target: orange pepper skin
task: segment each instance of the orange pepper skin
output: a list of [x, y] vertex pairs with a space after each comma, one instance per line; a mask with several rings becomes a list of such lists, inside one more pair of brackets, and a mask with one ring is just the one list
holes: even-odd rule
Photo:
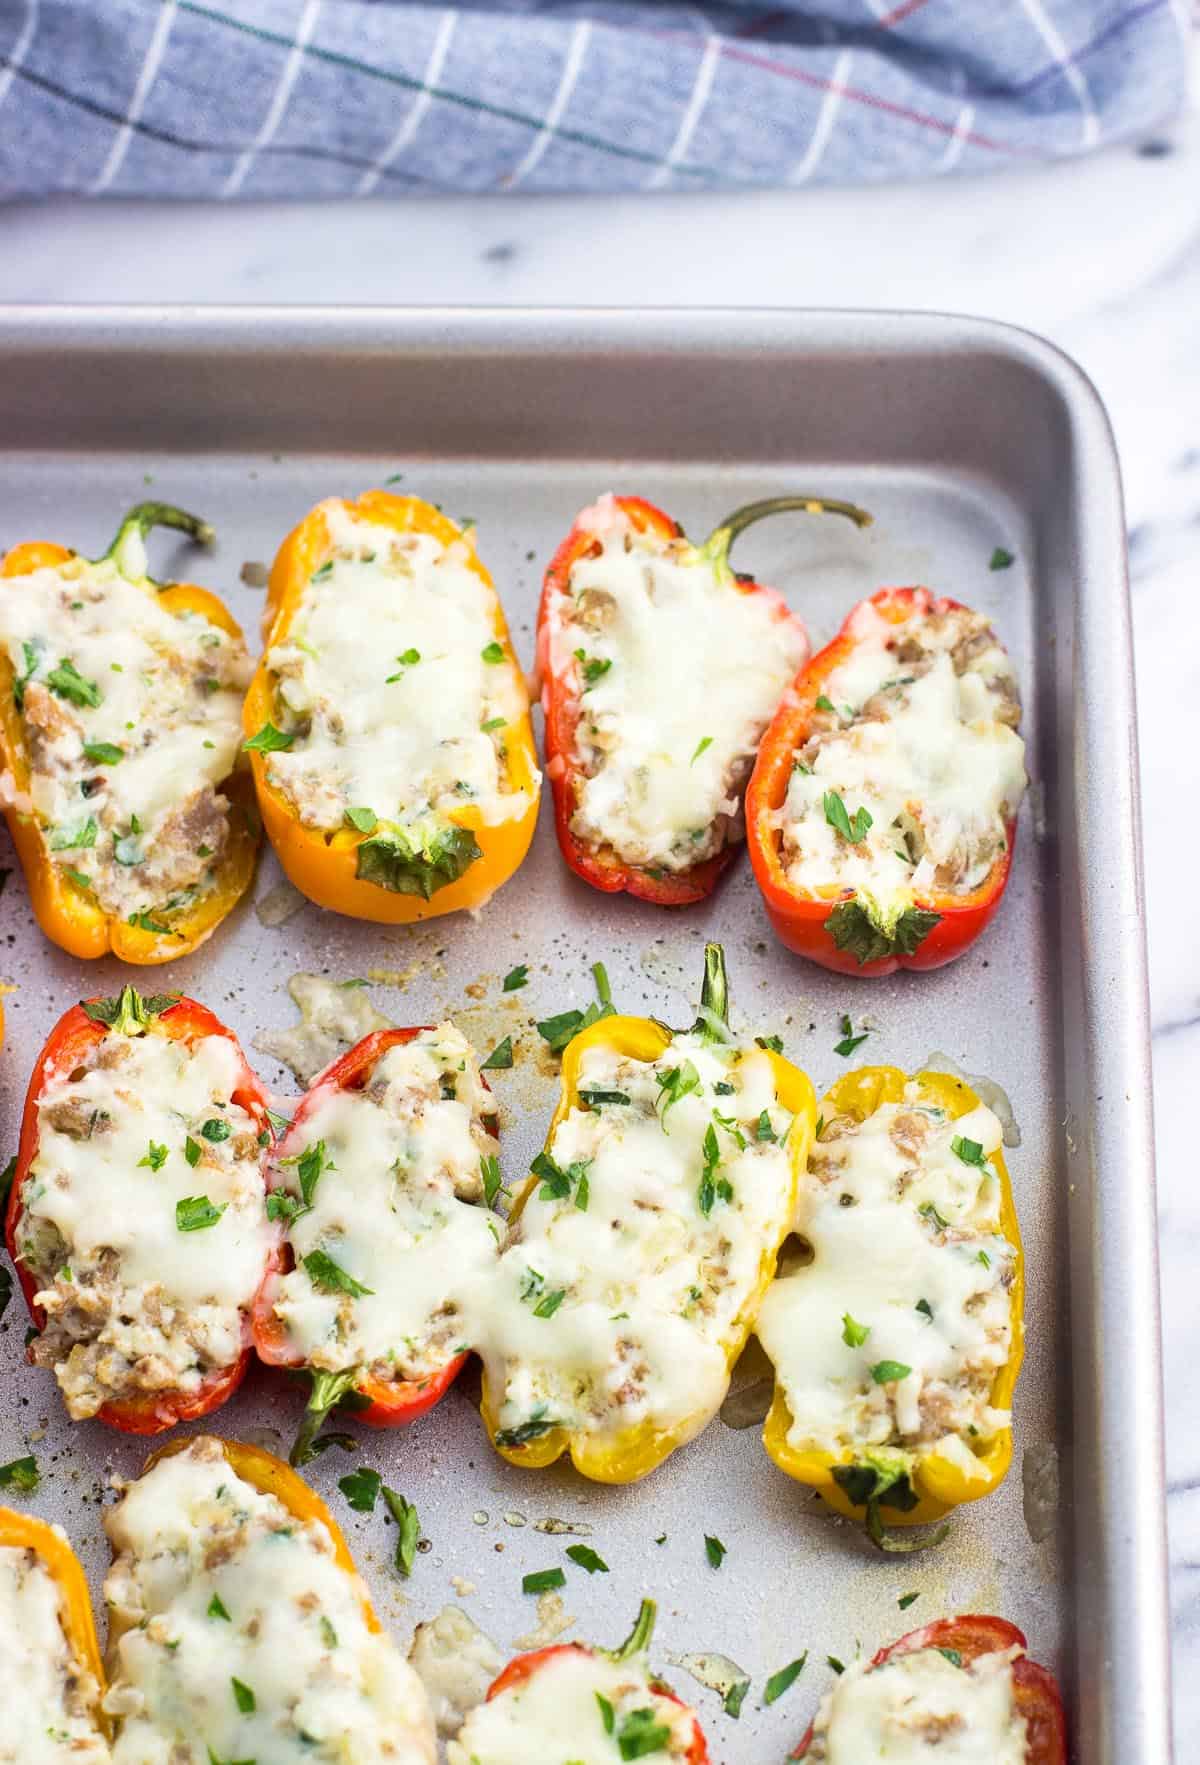
[[[1026, 1725], [1026, 1765], [1067, 1765], [1066, 1723], [1060, 1689], [1053, 1674], [1021, 1653], [1012, 1663], [1014, 1702]], [[871, 1663], [871, 1670], [903, 1655], [931, 1649], [950, 1650], [965, 1664], [988, 1654], [1026, 1648], [1026, 1637], [1015, 1625], [993, 1616], [971, 1614], [940, 1620], [905, 1635], [876, 1654]], [[813, 1736], [812, 1725], [789, 1757], [793, 1760], [806, 1759]]]
[[[954, 1462], [929, 1454], [918, 1460], [909, 1478], [917, 1503], [910, 1511], [887, 1509], [887, 1524], [897, 1526], [929, 1524], [941, 1519], [958, 1506], [993, 1492], [1007, 1473], [1012, 1457], [1012, 1429], [1002, 1429], [976, 1458], [977, 1468], [969, 1475]], [[824, 1501], [842, 1516], [862, 1521], [865, 1512], [834, 1479], [834, 1467], [855, 1463], [855, 1456], [849, 1448], [838, 1458], [819, 1450], [796, 1448], [787, 1439], [794, 1422], [781, 1384], [777, 1383], [772, 1405], [764, 1426], [763, 1443], [771, 1459], [791, 1477], [816, 1489]], [[1001, 1190], [999, 1231], [1015, 1248], [1014, 1278], [1010, 1292], [1011, 1345], [1009, 1359], [996, 1375], [990, 1398], [992, 1408], [1009, 1409], [1024, 1354], [1024, 1260], [1010, 1177], [1001, 1150], [990, 1156], [999, 1178]], [[910, 1078], [894, 1067], [867, 1067], [845, 1074], [822, 1099], [821, 1110], [826, 1121], [843, 1114], [863, 1121], [883, 1103], [901, 1101]], [[966, 1083], [948, 1074], [924, 1071], [913, 1076], [922, 1100], [937, 1104], [954, 1120], [978, 1106], [981, 1101]]]
[[[333, 1545], [335, 1561], [341, 1570], [359, 1582], [360, 1601], [364, 1619], [370, 1631], [379, 1634], [382, 1629], [343, 1534], [325, 1503], [317, 1493], [283, 1461], [258, 1446], [229, 1439], [220, 1439], [218, 1443], [232, 1471], [261, 1493], [275, 1497], [292, 1517], [302, 1523], [317, 1523], [325, 1529]], [[186, 1449], [195, 1437], [170, 1442], [150, 1454], [143, 1469], [143, 1475], [160, 1462]], [[110, 1649], [114, 1640], [110, 1633]]]
[[[23, 1208], [21, 1192], [39, 1148], [39, 1100], [49, 1080], [76, 1067], [107, 1033], [105, 1026], [89, 1017], [81, 1004], [70, 1008], [54, 1027], [37, 1060], [25, 1100], [16, 1166], [6, 1207], [5, 1240], [36, 1332], [43, 1331], [47, 1316], [35, 1302], [39, 1283], [18, 1255]], [[107, 1401], [97, 1412], [97, 1419], [123, 1433], [143, 1436], [156, 1435], [184, 1422], [204, 1417], [225, 1403], [245, 1378], [251, 1360], [250, 1321], [246, 1320], [242, 1352], [229, 1366], [212, 1371], [192, 1392], [163, 1391]], [[209, 1036], [222, 1036], [234, 1045], [241, 1070], [231, 1099], [251, 1115], [260, 1134], [271, 1136], [264, 1089], [246, 1061], [235, 1035], [203, 1005], [182, 996], [156, 1019], [169, 1038], [187, 1043]], [[272, 1251], [263, 1274], [264, 1281], [273, 1273], [280, 1253]]]
[[[55, 1528], [35, 1517], [0, 1506], [0, 1547], [32, 1551], [46, 1569], [59, 1593], [63, 1631], [71, 1653], [95, 1681], [102, 1699], [106, 1685], [87, 1583], [82, 1567], [70, 1545]], [[98, 1701], [95, 1719], [97, 1727], [106, 1738], [111, 1738], [111, 1728]]]
[[[644, 1477], [706, 1426], [709, 1417], [704, 1414], [666, 1431], [646, 1421], [608, 1438], [556, 1427], [520, 1446], [497, 1445], [498, 1407], [484, 1367], [479, 1411], [494, 1449], [512, 1465], [543, 1469], [568, 1452], [576, 1469], [595, 1482], [628, 1483]], [[816, 1106], [812, 1083], [802, 1071], [774, 1051], [764, 1050], [774, 1070], [776, 1099], [794, 1115], [787, 1142], [791, 1178], [791, 1201], [776, 1241], [763, 1244], [758, 1281], [733, 1323], [724, 1349], [731, 1370], [749, 1337], [758, 1308], [773, 1276], [778, 1252], [786, 1233], [815, 1132]], [[559, 1123], [579, 1104], [579, 1088], [583, 1055], [592, 1046], [603, 1046], [631, 1059], [653, 1062], [671, 1043], [671, 1032], [655, 1020], [616, 1015], [601, 1019], [576, 1035], [563, 1054], [561, 1081], [562, 1094], [544, 1144], [549, 1152]], [[516, 1197], [509, 1219], [515, 1223], [541, 1179], [532, 1174]]]
[[772, 927], [786, 947], [835, 972], [862, 977], [884, 976], [898, 969], [930, 970], [956, 959], [979, 937], [998, 909], [1010, 873], [1016, 829], [1015, 818], [1007, 824], [1005, 846], [982, 885], [967, 894], [931, 894], [914, 898], [913, 906], [938, 914], [940, 918], [911, 954], [896, 953], [860, 964], [852, 950], [839, 949], [825, 923], [838, 902], [854, 899], [854, 891], [834, 888], [820, 896], [799, 893], [788, 881], [782, 864], [780, 834], [771, 819], [784, 802], [796, 752], [810, 735], [813, 712], [831, 674], [846, 662], [857, 644], [856, 623], [865, 607], [897, 625], [917, 614], [937, 614], [960, 609], [962, 604], [948, 598], [935, 599], [926, 588], [884, 588], [851, 611], [837, 636], [802, 669], [784, 697], [761, 744], [747, 794], [747, 838], [752, 866]]
[[[88, 960], [112, 954], [133, 965], [158, 965], [191, 953], [210, 937], [249, 887], [256, 867], [259, 839], [249, 777], [242, 767], [220, 787], [232, 806], [230, 837], [220, 868], [218, 886], [173, 922], [174, 937], [151, 932], [105, 913], [89, 895], [69, 881], [53, 860], [36, 815], [9, 806], [3, 812], [25, 875], [35, 917], [44, 935], [72, 956]], [[0, 768], [10, 771], [17, 793], [27, 793], [31, 770], [20, 716], [13, 698], [13, 673], [8, 657], [0, 652]], [[160, 588], [147, 577], [144, 590], [172, 613], [196, 613], [240, 641], [242, 630], [221, 600], [209, 591], [191, 583], [171, 583]], [[78, 554], [51, 542], [28, 542], [12, 548], [0, 562], [0, 577], [17, 577], [70, 562]]]
[[[572, 568], [596, 545], [595, 535], [576, 523], [559, 547], [547, 568], [538, 616], [537, 651], [545, 729], [547, 772], [553, 791], [557, 837], [564, 860], [573, 873], [605, 893], [624, 892], [658, 906], [686, 906], [710, 897], [723, 873], [737, 854], [737, 845], [728, 844], [711, 857], [681, 872], [657, 871], [624, 862], [611, 850], [581, 841], [571, 829], [581, 786], [581, 775], [574, 757], [580, 708], [579, 689], [567, 673], [555, 671], [552, 640], [556, 608], [569, 602]], [[638, 532], [652, 532], [669, 541], [684, 536], [679, 523], [641, 497], [619, 496], [614, 500]], [[740, 593], [764, 596], [777, 619], [805, 631], [779, 592], [740, 575], [734, 583]]]
[[[479, 909], [516, 872], [528, 852], [537, 819], [540, 780], [529, 710], [504, 731], [510, 788], [529, 792], [531, 801], [522, 816], [493, 824], [483, 821], [478, 805], [465, 803], [448, 818], [473, 833], [483, 853], [457, 880], [435, 891], [430, 900], [391, 891], [357, 877], [357, 848], [367, 836], [347, 826], [331, 835], [304, 824], [286, 797], [267, 779], [269, 756], [249, 751], [262, 821], [289, 880], [315, 904], [343, 915], [382, 924], [408, 924], [458, 911]], [[272, 567], [262, 624], [265, 650], [286, 638], [312, 574], [334, 553], [323, 504], [318, 504], [283, 541]], [[470, 549], [468, 566], [487, 590], [495, 592], [491, 577], [475, 552], [472, 530], [464, 530], [423, 499], [371, 489], [355, 501], [338, 503], [350, 514], [398, 531], [428, 534], [445, 546], [460, 541]], [[244, 708], [244, 729], [248, 739], [273, 718], [275, 689], [264, 655], [251, 682]], [[509, 662], [521, 675], [499, 597], [494, 598], [493, 628]]]

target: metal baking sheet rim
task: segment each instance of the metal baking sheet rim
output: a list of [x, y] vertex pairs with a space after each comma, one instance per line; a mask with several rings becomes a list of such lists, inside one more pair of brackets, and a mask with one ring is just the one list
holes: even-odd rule
[[[24, 418], [48, 356], [86, 370], [98, 360], [228, 357], [299, 362], [339, 355], [362, 366], [381, 355], [438, 362], [452, 374], [511, 359], [669, 364], [787, 359], [799, 372], [911, 368], [952, 361], [1002, 362], [1047, 389], [1062, 418], [1056, 519], [1075, 580], [1072, 679], [1057, 683], [1060, 816], [1064, 1093], [1067, 1100], [1060, 1168], [1067, 1174], [1074, 1437], [1091, 1441], [1091, 1477], [1075, 1486], [1076, 1685], [1089, 1688], [1074, 1745], [1083, 1760], [1170, 1759], [1170, 1671], [1151, 1079], [1132, 650], [1119, 470], [1105, 410], [1086, 376], [1067, 356], [1032, 334], [988, 321], [934, 314], [694, 310], [175, 308], [75, 307], [0, 309], [0, 352]], [[636, 429], [622, 454], [645, 452]], [[712, 427], [711, 415], [698, 424], [699, 446]], [[50, 408], [44, 444], [56, 445]]]

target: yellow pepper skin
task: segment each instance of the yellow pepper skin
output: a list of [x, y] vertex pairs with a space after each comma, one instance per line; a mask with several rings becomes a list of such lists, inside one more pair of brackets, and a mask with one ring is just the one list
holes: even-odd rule
[[[293, 1517], [304, 1523], [315, 1521], [327, 1531], [333, 1544], [335, 1561], [342, 1571], [357, 1579], [358, 1571], [343, 1534], [323, 1500], [304, 1480], [283, 1461], [258, 1446], [222, 1438], [219, 1445], [233, 1472], [260, 1492], [275, 1497]], [[143, 1474], [159, 1462], [184, 1450], [192, 1443], [192, 1439], [179, 1439], [164, 1446], [148, 1456]], [[359, 1591], [364, 1620], [371, 1631], [380, 1634], [382, 1627], [366, 1592], [365, 1584], [360, 1581]], [[110, 1622], [110, 1650], [114, 1641]]]
[[[61, 1601], [63, 1630], [72, 1653], [94, 1679], [102, 1699], [105, 1689], [105, 1677], [95, 1627], [88, 1587], [82, 1567], [68, 1542], [55, 1528], [32, 1516], [0, 1506], [0, 1547], [33, 1551], [55, 1584]], [[98, 1706], [95, 1718], [97, 1726], [106, 1738], [111, 1738], [110, 1723]]]
[[[918, 1460], [909, 1478], [917, 1504], [907, 1511], [887, 1507], [887, 1524], [899, 1526], [923, 1525], [942, 1519], [956, 1507], [993, 1492], [1006, 1475], [1012, 1457], [1012, 1429], [1004, 1429], [977, 1455], [977, 1471], [967, 1475], [959, 1465], [930, 1453]], [[833, 1475], [834, 1465], [855, 1463], [851, 1450], [837, 1459], [826, 1453], [798, 1450], [787, 1442], [793, 1420], [781, 1385], [777, 1384], [762, 1438], [772, 1460], [791, 1477], [816, 1489], [826, 1503], [841, 1515], [863, 1521], [864, 1507], [853, 1503]], [[1009, 1409], [1024, 1353], [1024, 1269], [1021, 1242], [1009, 1175], [1001, 1150], [990, 1157], [1001, 1184], [999, 1231], [1015, 1248], [1014, 1278], [1010, 1292], [1012, 1341], [1010, 1358], [997, 1374], [989, 1401], [994, 1408]], [[832, 1087], [821, 1103], [825, 1119], [847, 1114], [862, 1122], [883, 1103], [901, 1102], [910, 1079], [895, 1067], [867, 1067], [847, 1074]], [[923, 1071], [914, 1076], [920, 1099], [943, 1109], [954, 1120], [979, 1106], [980, 1100], [964, 1081], [942, 1073]]]
[[[254, 875], [260, 836], [248, 773], [241, 768], [220, 787], [232, 806], [229, 841], [222, 859], [217, 886], [186, 914], [172, 920], [172, 937], [155, 933], [106, 914], [88, 892], [76, 886], [53, 861], [36, 815], [10, 807], [3, 812], [24, 871], [35, 916], [45, 936], [73, 956], [87, 960], [112, 954], [133, 965], [157, 965], [190, 954], [212, 934], [246, 891]], [[125, 576], [171, 613], [195, 613], [240, 641], [242, 630], [217, 595], [190, 583], [159, 584], [140, 572], [140, 547], [134, 546], [130, 564], [124, 542], [142, 537], [152, 524], [176, 526], [204, 540], [212, 537], [207, 525], [166, 505], [143, 503], [126, 515], [109, 553]], [[30, 769], [21, 717], [14, 700], [12, 667], [6, 654], [0, 653], [0, 769], [11, 772], [17, 794], [29, 791]], [[28, 542], [11, 549], [0, 562], [0, 575], [10, 578], [71, 564], [78, 554], [51, 542]]]
[[[393, 892], [357, 876], [357, 848], [368, 836], [348, 826], [332, 834], [305, 826], [286, 797], [272, 786], [267, 777], [269, 756], [250, 750], [261, 817], [288, 879], [312, 901], [339, 914], [383, 924], [404, 924], [482, 906], [517, 870], [529, 849], [537, 818], [540, 781], [529, 708], [503, 732], [509, 788], [529, 792], [531, 801], [523, 816], [491, 825], [484, 822], [478, 804], [465, 803], [448, 818], [474, 835], [482, 853], [458, 879], [435, 891], [430, 899]], [[334, 554], [324, 504], [316, 506], [283, 542], [272, 567], [262, 626], [265, 650], [286, 639], [311, 576]], [[445, 546], [461, 541], [469, 550], [468, 567], [494, 595], [492, 579], [475, 552], [473, 528], [463, 529], [424, 500], [371, 489], [354, 501], [339, 504], [350, 515], [397, 530], [430, 535]], [[263, 657], [251, 682], [244, 707], [244, 728], [248, 739], [275, 718], [275, 680]], [[498, 595], [494, 599], [493, 630], [508, 660], [521, 676]]]
[[[670, 1431], [645, 1423], [608, 1437], [556, 1428], [518, 1447], [497, 1445], [498, 1415], [484, 1371], [480, 1412], [493, 1447], [509, 1464], [542, 1469], [568, 1453], [577, 1471], [593, 1481], [618, 1484], [636, 1481], [658, 1467], [672, 1452], [696, 1436], [710, 1418], [703, 1414]], [[762, 1300], [773, 1277], [778, 1253], [789, 1227], [799, 1186], [815, 1133], [816, 1113], [815, 1093], [808, 1076], [776, 1052], [764, 1050], [772, 1064], [777, 1101], [794, 1116], [786, 1141], [791, 1174], [790, 1203], [777, 1238], [763, 1245], [758, 1280], [738, 1314], [725, 1345], [727, 1367], [731, 1370], [745, 1345]], [[589, 1048], [601, 1046], [632, 1060], [654, 1062], [672, 1042], [671, 1031], [652, 1019], [612, 1014], [578, 1033], [563, 1052], [560, 1097], [544, 1146], [549, 1151], [559, 1124], [578, 1103], [582, 1058]], [[707, 945], [703, 1006], [724, 1017], [724, 960], [720, 945]], [[531, 1175], [515, 1199], [509, 1222], [517, 1220], [540, 1179]], [[714, 997], [711, 981], [719, 976], [719, 994]]]

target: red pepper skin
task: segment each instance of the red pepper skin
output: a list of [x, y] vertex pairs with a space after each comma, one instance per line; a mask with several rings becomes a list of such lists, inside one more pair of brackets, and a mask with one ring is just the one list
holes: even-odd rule
[[[331, 1090], [363, 1090], [380, 1058], [392, 1047], [409, 1042], [421, 1033], [421, 1026], [381, 1030], [371, 1033], [326, 1068], [307, 1091], [282, 1142], [277, 1146], [268, 1175], [268, 1191], [283, 1186], [277, 1179], [277, 1163], [292, 1155], [291, 1149], [308, 1117]], [[356, 1389], [371, 1401], [368, 1407], [355, 1411], [355, 1419], [377, 1428], [395, 1427], [412, 1422], [431, 1409], [451, 1386], [470, 1356], [463, 1352], [430, 1378], [422, 1381], [382, 1382], [365, 1379]], [[272, 1280], [268, 1279], [260, 1290], [252, 1312], [253, 1343], [260, 1359], [271, 1365], [293, 1368], [303, 1365], [303, 1359], [289, 1342], [286, 1332], [272, 1310]], [[287, 1250], [279, 1272], [286, 1273], [294, 1264]]]
[[854, 890], [844, 890], [840, 896], [819, 898], [799, 894], [787, 883], [780, 857], [780, 840], [769, 819], [785, 799], [795, 753], [808, 737], [815, 704], [831, 674], [849, 658], [858, 640], [856, 626], [866, 608], [897, 624], [913, 616], [960, 611], [962, 604], [950, 598], [936, 598], [924, 587], [883, 588], [852, 610], [834, 639], [799, 672], [763, 738], [747, 794], [747, 837], [752, 865], [773, 929], [786, 947], [835, 972], [864, 977], [886, 975], [898, 969], [930, 970], [956, 959], [979, 937], [997, 910], [1009, 877], [1016, 829], [1015, 818], [1006, 825], [1006, 845], [983, 884], [968, 894], [935, 894], [915, 899], [914, 906], [938, 913], [941, 917], [912, 954], [892, 954], [860, 965], [852, 951], [839, 949], [824, 925], [837, 901], [853, 899]]
[[[489, 1688], [485, 1698], [487, 1702], [530, 1679], [552, 1658], [573, 1653], [590, 1656], [601, 1652], [579, 1642], [556, 1645], [519, 1655], [509, 1662]], [[705, 1738], [693, 1714], [693, 1734], [685, 1760], [687, 1765], [712, 1765]], [[648, 1684], [655, 1693], [685, 1709], [689, 1707], [665, 1684], [651, 1677]]]
[[[17, 1247], [22, 1216], [21, 1190], [39, 1148], [38, 1103], [49, 1079], [71, 1071], [108, 1032], [106, 1026], [89, 1018], [81, 1003], [67, 1011], [52, 1031], [37, 1060], [24, 1105], [17, 1161], [6, 1212], [5, 1239], [35, 1328], [41, 1333], [46, 1323], [45, 1312], [33, 1302], [39, 1284], [18, 1258]], [[126, 1434], [153, 1436], [184, 1422], [207, 1416], [225, 1403], [245, 1378], [252, 1354], [249, 1321], [244, 1321], [243, 1349], [235, 1363], [209, 1374], [193, 1392], [162, 1392], [108, 1402], [97, 1411], [98, 1420]], [[271, 1134], [264, 1089], [246, 1061], [237, 1037], [208, 1008], [185, 996], [155, 1019], [171, 1037], [188, 1043], [217, 1034], [231, 1042], [238, 1053], [240, 1076], [231, 1098], [252, 1117], [260, 1134]]]
[[[573, 758], [580, 699], [568, 674], [554, 672], [552, 653], [553, 615], [559, 604], [569, 602], [571, 569], [596, 544], [595, 535], [576, 523], [553, 556], [545, 575], [537, 625], [537, 662], [545, 724], [545, 770], [553, 789], [556, 829], [562, 855], [571, 871], [595, 888], [608, 893], [624, 892], [659, 906], [686, 906], [707, 899], [736, 854], [736, 846], [726, 846], [719, 853], [683, 872], [652, 873], [578, 840], [569, 826], [576, 809], [580, 774]], [[641, 497], [617, 496], [615, 502], [639, 531], [659, 533], [665, 540], [683, 536], [683, 528], [661, 510]], [[780, 617], [805, 632], [780, 593], [740, 575], [736, 580], [741, 593], [764, 595]]]
[[[1053, 1673], [1023, 1655], [1012, 1662], [1014, 1701], [1027, 1726], [1027, 1765], [1067, 1765], [1066, 1723], [1060, 1691]], [[932, 1648], [954, 1649], [966, 1663], [990, 1653], [1026, 1646], [1026, 1637], [1016, 1626], [994, 1616], [969, 1615], [937, 1621], [911, 1632], [879, 1651], [870, 1664], [874, 1669], [899, 1656]], [[812, 1725], [790, 1757], [796, 1761], [806, 1758], [813, 1736]]]

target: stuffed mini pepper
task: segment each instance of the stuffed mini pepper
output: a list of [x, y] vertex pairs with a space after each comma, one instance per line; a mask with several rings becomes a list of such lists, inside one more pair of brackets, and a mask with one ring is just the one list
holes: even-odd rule
[[7, 1217], [7, 1240], [37, 1332], [28, 1347], [30, 1360], [53, 1371], [72, 1418], [96, 1417], [125, 1432], [148, 1435], [212, 1411], [238, 1387], [250, 1359], [250, 1307], [273, 1257], [277, 1232], [265, 1215], [264, 1164], [270, 1137], [264, 1096], [232, 1032], [196, 1001], [175, 996], [143, 998], [127, 987], [118, 998], [85, 1001], [64, 1014], [40, 1054], [27, 1096]]
[[313, 1380], [311, 1400], [291, 1458], [298, 1465], [312, 1455], [312, 1439], [329, 1409], [353, 1396], [362, 1421], [385, 1428], [413, 1420], [435, 1404], [459, 1372], [472, 1345], [462, 1295], [473, 1279], [494, 1265], [501, 1224], [486, 1205], [500, 1189], [495, 1102], [480, 1074], [476, 1052], [458, 1030], [449, 1022], [436, 1028], [387, 1030], [367, 1037], [325, 1071], [307, 1093], [272, 1161], [268, 1213], [283, 1223], [287, 1238], [286, 1268], [267, 1279], [254, 1307], [254, 1339], [260, 1358], [276, 1365], [308, 1368]]
[[265, 826], [289, 879], [315, 903], [348, 916], [397, 924], [479, 907], [518, 869], [532, 840], [540, 787], [524, 680], [492, 581], [475, 551], [474, 527], [459, 528], [430, 503], [372, 490], [353, 502], [327, 498], [286, 538], [273, 565], [264, 622], [265, 651], [245, 703], [244, 726]]
[[538, 623], [538, 662], [546, 724], [547, 775], [553, 786], [559, 844], [569, 868], [594, 887], [666, 905], [694, 903], [709, 895], [743, 835], [742, 797], [758, 745], [788, 682], [809, 655], [808, 635], [781, 595], [732, 570], [728, 555], [734, 539], [751, 522], [780, 510], [837, 511], [864, 525], [870, 518], [850, 505], [796, 497], [778, 498], [737, 511], [701, 545], [691, 544], [678, 524], [642, 498], [606, 496], [581, 513], [547, 569]]
[[130, 511], [107, 553], [93, 561], [52, 543], [20, 544], [0, 563], [0, 801], [26, 875], [34, 912], [44, 933], [73, 956], [89, 958], [112, 952], [130, 963], [161, 963], [195, 950], [230, 911], [252, 879], [259, 837], [248, 771], [239, 761], [241, 701], [252, 670], [239, 627], [217, 597], [191, 584], [159, 584], [147, 574], [145, 536], [161, 524], [207, 542], [212, 533], [205, 523], [167, 504], [147, 503]]
[[103, 1675], [86, 1581], [80, 1564], [60, 1530], [37, 1519], [0, 1507], [0, 1630], [5, 1638], [0, 1673], [3, 1715], [0, 1719], [0, 1758], [26, 1765], [110, 1765], [106, 1721], [101, 1712]]
[[1013, 1625], [995, 1617], [970, 1615], [933, 1623], [909, 1634], [877, 1654], [871, 1662], [848, 1666], [823, 1701], [815, 1720], [791, 1758], [813, 1765], [869, 1765], [878, 1760], [934, 1765], [1067, 1765], [1066, 1732], [1062, 1701], [1054, 1675], [1027, 1657], [1025, 1636]]
[[495, 1448], [515, 1465], [545, 1466], [567, 1451], [584, 1476], [621, 1483], [644, 1476], [709, 1423], [726, 1394], [730, 1370], [749, 1333], [787, 1230], [815, 1119], [813, 1092], [806, 1077], [773, 1050], [735, 1038], [729, 1027], [723, 953], [709, 944], [700, 1016], [693, 1030], [675, 1033], [653, 1020], [609, 1015], [576, 1036], [563, 1056], [562, 1098], [532, 1175], [516, 1200], [504, 1251], [476, 1301], [482, 1325], [475, 1344], [484, 1364], [482, 1414]]
[[985, 616], [920, 588], [884, 589], [854, 609], [838, 635], [800, 674], [764, 737], [746, 801], [751, 858], [772, 925], [786, 946], [835, 971], [876, 975], [902, 967], [927, 970], [957, 957], [979, 935], [996, 910], [1009, 876], [1018, 808], [1026, 786], [1019, 695], [1010, 660]]
[[322, 1501], [288, 1467], [259, 1448], [201, 1435], [155, 1456], [103, 1519], [115, 1557], [104, 1586], [109, 1615], [109, 1688], [104, 1705], [115, 1722], [114, 1765], [170, 1760], [173, 1765], [291, 1765], [343, 1765], [347, 1761], [387, 1761], [391, 1765], [435, 1765], [433, 1726], [424, 1692], [415, 1674], [382, 1631], [345, 1543]]
[[913, 1525], [939, 1519], [953, 1507], [991, 1492], [1007, 1472], [1012, 1450], [1010, 1406], [1023, 1352], [1021, 1247], [997, 1118], [960, 1079], [927, 1071], [910, 1080], [895, 1068], [867, 1068], [847, 1075], [826, 1096], [792, 1228], [811, 1249], [811, 1259], [776, 1278], [760, 1310], [755, 1330], [776, 1371], [776, 1393], [763, 1438], [770, 1456], [791, 1476], [814, 1487], [839, 1512], [865, 1519], [875, 1541], [881, 1543], [883, 1519]]
[[649, 1668], [647, 1658], [656, 1612], [654, 1601], [644, 1600], [631, 1635], [621, 1647], [611, 1651], [576, 1643], [553, 1646], [515, 1657], [490, 1687], [485, 1702], [470, 1712], [456, 1739], [448, 1742], [447, 1765], [530, 1765], [534, 1761], [568, 1759], [575, 1765], [615, 1765], [622, 1761], [646, 1758], [664, 1765], [707, 1765], [709, 1753], [696, 1716]]

